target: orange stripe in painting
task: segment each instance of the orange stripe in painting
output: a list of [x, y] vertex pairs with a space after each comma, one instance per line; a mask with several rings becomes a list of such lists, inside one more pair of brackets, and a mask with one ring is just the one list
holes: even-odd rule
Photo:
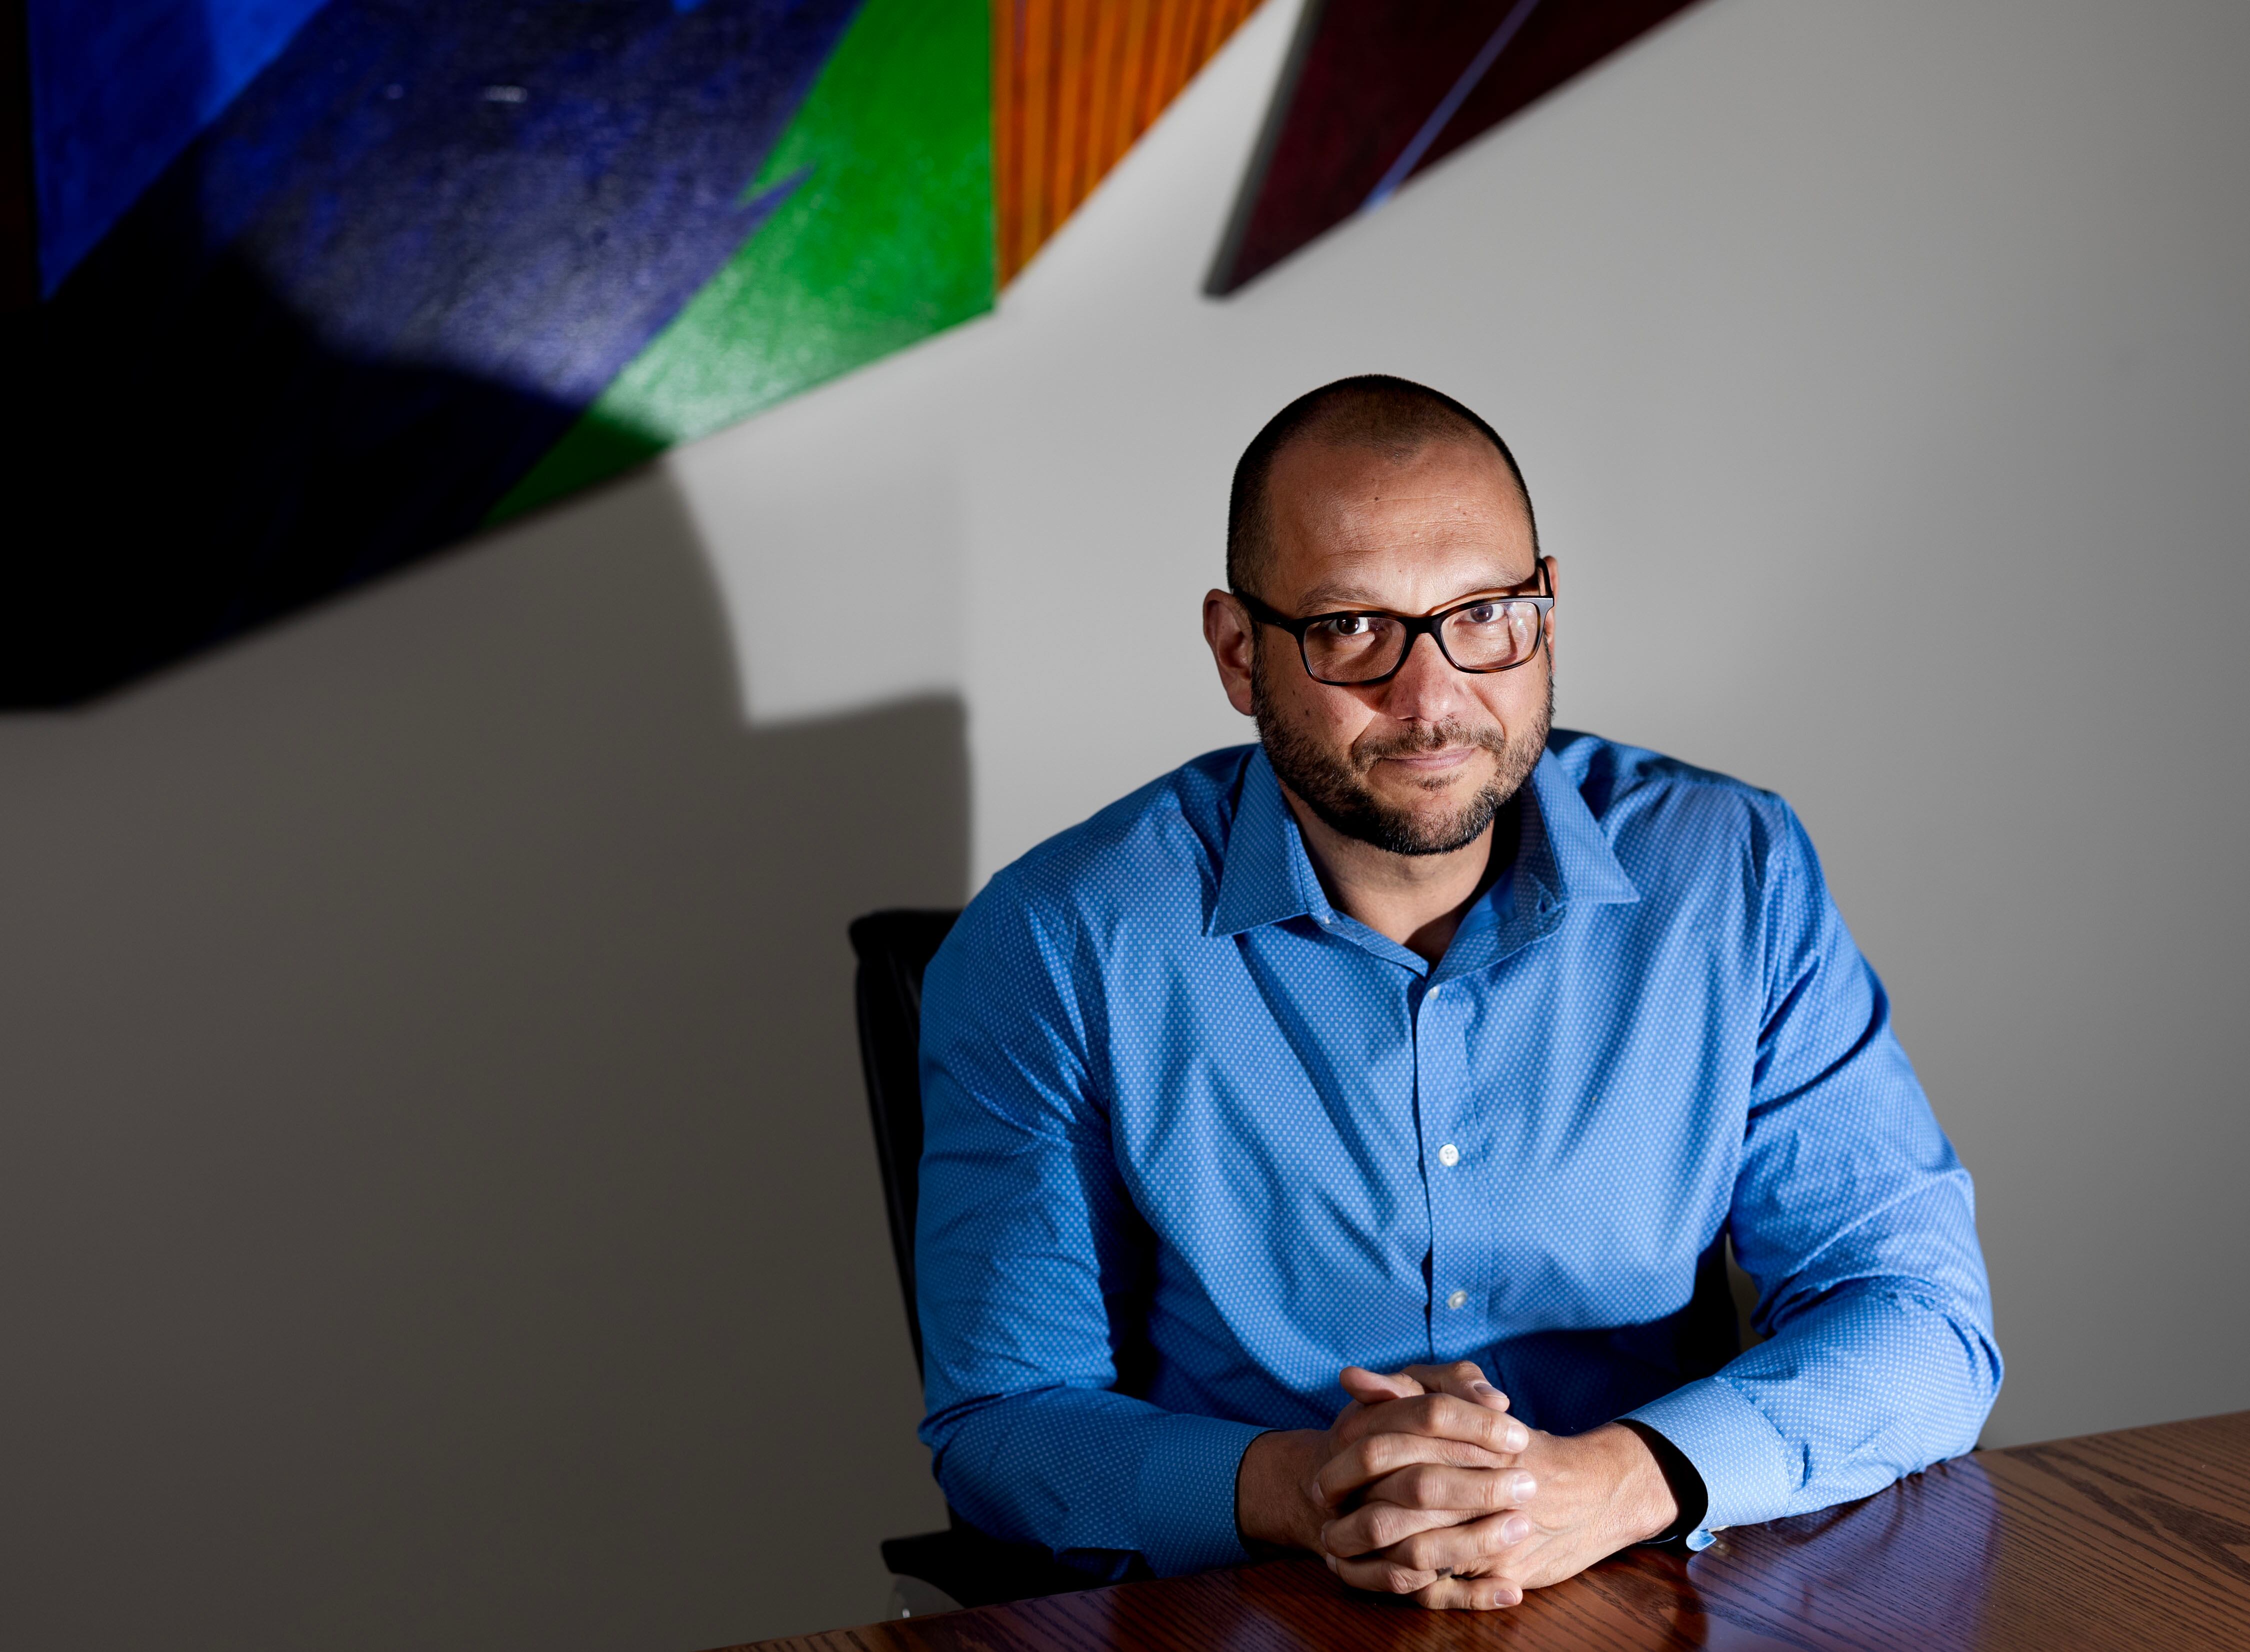
[[998, 278], [1004, 286], [1013, 279], [1253, 10], [1258, 0], [992, 0], [993, 169]]

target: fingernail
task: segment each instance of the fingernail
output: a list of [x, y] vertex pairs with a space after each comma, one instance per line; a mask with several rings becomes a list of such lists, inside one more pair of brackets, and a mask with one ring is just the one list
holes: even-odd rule
[[1530, 1523], [1518, 1515], [1504, 1520], [1500, 1533], [1506, 1543], [1512, 1544], [1521, 1542], [1530, 1534]]
[[1477, 1379], [1468, 1385], [1471, 1392], [1480, 1397], [1498, 1395], [1498, 1390], [1488, 1382]]
[[1527, 1500], [1535, 1495], [1537, 1490], [1537, 1482], [1530, 1475], [1517, 1475], [1515, 1483], [1514, 1495], [1517, 1500]]
[[1529, 1430], [1520, 1425], [1510, 1428], [1504, 1435], [1504, 1448], [1510, 1451], [1521, 1451], [1529, 1445]]
[[1324, 1552], [1322, 1557], [1328, 1568], [1333, 1573], [1336, 1572], [1338, 1564], [1336, 1557]]

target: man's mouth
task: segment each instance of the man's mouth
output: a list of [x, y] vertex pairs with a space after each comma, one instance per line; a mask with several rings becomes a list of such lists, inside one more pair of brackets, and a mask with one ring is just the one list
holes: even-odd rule
[[1473, 744], [1446, 747], [1433, 751], [1404, 753], [1378, 758], [1377, 762], [1394, 764], [1411, 773], [1421, 775], [1436, 775], [1450, 772], [1461, 767], [1484, 749]]

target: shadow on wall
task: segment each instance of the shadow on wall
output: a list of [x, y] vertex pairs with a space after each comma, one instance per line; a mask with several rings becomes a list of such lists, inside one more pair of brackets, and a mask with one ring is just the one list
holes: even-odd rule
[[198, 180], [185, 168], [87, 262], [50, 305], [0, 319], [0, 353], [36, 413], [0, 464], [22, 539], [0, 562], [0, 711], [72, 706], [423, 557], [473, 531], [494, 502], [571, 423], [579, 410], [532, 392], [441, 367], [383, 360], [325, 341], [254, 269], [233, 256], [204, 260], [185, 273], [168, 267], [196, 237], [195, 205], [159, 212]]
[[968, 797], [963, 708], [939, 699], [781, 730], [745, 728], [716, 603], [687, 518], [660, 474], [644, 474], [589, 501], [77, 714], [0, 719], [0, 1276], [11, 1328], [0, 1380], [8, 1471], [0, 1641], [57, 1649], [118, 1646], [689, 1648], [877, 1616], [887, 1587], [875, 1542], [942, 1518], [913, 1428], [920, 1407], [884, 1227], [852, 1024], [847, 919], [883, 904], [958, 905], [966, 892]]

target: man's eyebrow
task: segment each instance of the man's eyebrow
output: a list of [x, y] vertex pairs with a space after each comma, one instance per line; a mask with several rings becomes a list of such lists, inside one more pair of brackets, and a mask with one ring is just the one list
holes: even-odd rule
[[[1345, 581], [1318, 584], [1300, 598], [1300, 610], [1307, 613], [1323, 607], [1390, 610], [1378, 594], [1369, 589]], [[1441, 609], [1482, 595], [1515, 593], [1522, 587], [1536, 582], [1539, 574], [1536, 571], [1514, 581], [1476, 583], [1465, 588], [1434, 607]]]

